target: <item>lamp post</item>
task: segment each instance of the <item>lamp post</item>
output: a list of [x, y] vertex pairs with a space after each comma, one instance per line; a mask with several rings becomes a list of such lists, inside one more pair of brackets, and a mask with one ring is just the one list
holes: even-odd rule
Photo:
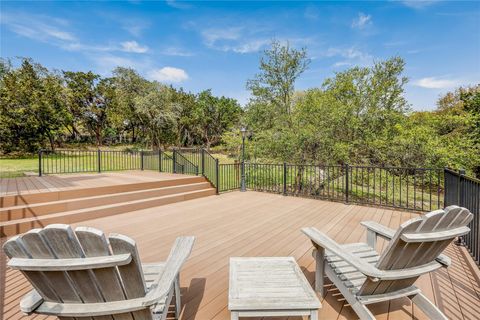
[[243, 126], [240, 130], [242, 137], [242, 154], [241, 173], [241, 189], [240, 187], [241, 192], [245, 192], [246, 191], [245, 176], [245, 140], [247, 133], [247, 129], [244, 127]]

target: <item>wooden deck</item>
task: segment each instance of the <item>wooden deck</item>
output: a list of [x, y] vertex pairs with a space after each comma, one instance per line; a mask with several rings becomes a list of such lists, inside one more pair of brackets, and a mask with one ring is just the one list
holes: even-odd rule
[[[297, 260], [308, 280], [312, 283], [314, 278], [314, 267], [310, 241], [300, 231], [300, 227], [315, 226], [341, 243], [362, 242], [366, 236], [365, 231], [358, 223], [364, 220], [374, 220], [396, 229], [401, 222], [413, 217], [413, 213], [291, 197], [249, 191], [244, 193], [234, 192], [98, 219], [77, 224], [96, 227], [105, 231], [122, 233], [136, 239], [143, 262], [152, 262], [165, 259], [176, 235], [195, 235], [197, 239], [191, 257], [181, 272], [181, 283], [184, 307], [180, 319], [229, 319], [230, 315], [227, 309], [228, 289], [228, 264], [230, 256], [292, 256]], [[477, 267], [473, 266], [469, 257], [463, 248], [452, 245], [445, 252], [452, 258], [453, 264], [448, 270], [444, 269], [422, 277], [417, 283], [424, 293], [452, 319], [478, 319], [480, 307], [480, 287]], [[1, 313], [4, 319], [18, 319], [23, 317], [18, 308], [19, 299], [31, 289], [20, 273], [5, 268], [6, 258], [2, 251], [0, 270], [0, 293], [3, 303]], [[427, 319], [407, 298], [396, 301], [372, 305], [371, 310], [377, 315], [377, 319]], [[329, 284], [326, 296], [321, 298], [323, 306], [318, 319], [356, 319], [355, 315], [336, 289]], [[380, 240], [378, 246], [379, 251], [386, 244]], [[29, 318], [44, 319], [43, 315]]]
[[84, 174], [86, 173], [77, 174], [49, 175], [40, 177], [36, 176], [12, 178], [0, 178], [0, 196], [22, 194], [26, 194], [77, 189], [124, 184], [128, 184], [164, 180], [178, 179], [187, 176], [179, 174], [161, 173], [153, 171], [140, 171], [128, 171], [101, 173]]

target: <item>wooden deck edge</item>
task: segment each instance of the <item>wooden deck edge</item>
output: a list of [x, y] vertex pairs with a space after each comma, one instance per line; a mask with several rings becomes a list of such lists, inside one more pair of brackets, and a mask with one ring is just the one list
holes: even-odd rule
[[207, 182], [206, 178], [202, 176], [187, 176], [163, 180], [143, 182], [128, 183], [117, 185], [111, 185], [92, 187], [80, 188], [76, 188], [65, 190], [40, 192], [28, 194], [19, 194], [0, 196], [0, 208], [22, 205], [27, 205], [37, 203], [50, 202], [75, 198], [87, 197], [90, 195], [104, 195], [112, 193], [124, 192], [136, 190], [139, 188], [158, 188], [198, 182]]

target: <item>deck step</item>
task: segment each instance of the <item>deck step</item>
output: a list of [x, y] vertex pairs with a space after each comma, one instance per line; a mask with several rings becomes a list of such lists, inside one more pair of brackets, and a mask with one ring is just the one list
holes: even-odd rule
[[145, 199], [140, 199], [82, 209], [48, 214], [37, 217], [31, 217], [4, 222], [0, 222], [0, 236], [5, 237], [12, 236], [23, 233], [33, 228], [44, 227], [49, 224], [58, 223], [72, 224], [77, 222], [99, 218], [129, 212], [164, 205], [187, 200], [214, 195], [217, 191], [210, 186], [202, 189], [153, 197]]
[[123, 184], [85, 188], [43, 192], [26, 194], [8, 195], [0, 197], [0, 208], [6, 208], [15, 206], [28, 205], [65, 200], [91, 197], [95, 196], [126, 192], [166, 187], [205, 182], [207, 181], [203, 176], [188, 176], [186, 177], [179, 177], [174, 179]]
[[151, 198], [173, 194], [205, 189], [210, 187], [210, 183], [205, 181], [157, 188], [130, 191], [85, 197], [57, 201], [36, 203], [29, 205], [22, 205], [0, 208], [0, 222], [5, 222], [19, 219], [32, 218], [55, 213], [77, 210], [99, 206], [124, 202]]

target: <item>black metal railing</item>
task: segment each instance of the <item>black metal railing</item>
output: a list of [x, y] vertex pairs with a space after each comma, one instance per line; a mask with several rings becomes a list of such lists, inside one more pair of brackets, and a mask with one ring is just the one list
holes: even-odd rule
[[[246, 187], [251, 190], [339, 201], [420, 211], [430, 211], [443, 207], [443, 169], [362, 166], [336, 165], [338, 166], [312, 165], [277, 164], [245, 163], [245, 179]], [[241, 164], [221, 164], [219, 172], [219, 191], [239, 189], [241, 185]]]
[[223, 192], [235, 190], [240, 189], [241, 179], [241, 163], [235, 163], [231, 164], [219, 164], [218, 175], [219, 173], [219, 192]]
[[445, 169], [445, 206], [454, 205], [458, 205], [466, 208], [470, 210], [475, 217], [469, 225], [471, 231], [460, 239], [462, 244], [463, 242], [478, 265], [480, 262], [480, 184], [480, 180], [466, 176], [464, 170], [457, 171], [449, 169]]
[[199, 173], [199, 167], [193, 163], [186, 157], [182, 154], [181, 150], [175, 149], [172, 152], [172, 156], [174, 165], [175, 165], [174, 169], [174, 173], [189, 174], [198, 175]]
[[194, 164], [177, 151], [170, 152], [160, 151], [122, 151], [100, 150], [57, 150], [53, 151], [45, 150], [41, 150], [38, 154], [39, 163], [38, 168], [38, 174], [41, 176], [45, 174], [86, 173], [128, 170], [153, 170], [163, 172], [189, 174], [198, 174], [198, 166]]
[[141, 169], [141, 153], [136, 151], [123, 151], [81, 150], [58, 150], [54, 151], [44, 150], [39, 151], [39, 175], [48, 174], [77, 173], [85, 173], [109, 171], [130, 170], [136, 170]]
[[219, 172], [219, 160], [211, 155], [206, 149], [202, 149], [201, 154], [201, 161], [200, 172], [216, 189], [217, 195], [220, 191]]

